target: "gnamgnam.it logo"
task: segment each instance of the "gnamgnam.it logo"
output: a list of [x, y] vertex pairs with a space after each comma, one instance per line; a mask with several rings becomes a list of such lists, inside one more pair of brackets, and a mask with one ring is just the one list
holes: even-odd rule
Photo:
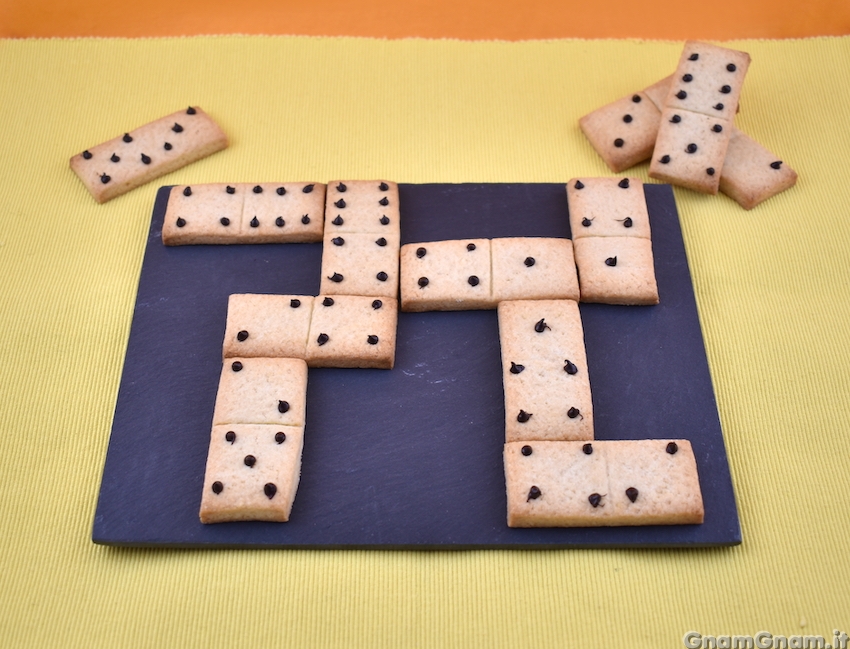
[[848, 641], [850, 637], [845, 633], [836, 629], [828, 642], [824, 636], [814, 635], [794, 635], [788, 636], [772, 634], [766, 631], [761, 631], [753, 635], [704, 635], [695, 631], [689, 631], [683, 637], [683, 644], [688, 649], [848, 649]]

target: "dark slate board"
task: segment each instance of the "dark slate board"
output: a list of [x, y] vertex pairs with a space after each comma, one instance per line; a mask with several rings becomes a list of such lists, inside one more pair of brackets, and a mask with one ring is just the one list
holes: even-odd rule
[[[739, 520], [675, 202], [669, 185], [646, 185], [661, 304], [650, 308], [581, 304], [598, 439], [688, 438], [694, 446], [705, 504], [703, 525], [572, 529], [511, 529], [506, 526], [506, 501], [502, 457], [504, 409], [496, 312], [400, 314], [396, 363], [394, 370], [310, 369], [302, 479], [288, 524], [254, 522], [201, 525], [198, 515], [210, 427], [219, 374], [228, 294], [240, 292], [316, 295], [319, 291], [321, 244], [164, 247], [160, 238], [168, 188], [160, 189], [155, 204], [93, 528], [94, 543], [137, 546], [364, 548], [550, 548], [588, 546], [715, 546], [741, 543]], [[563, 184], [401, 185], [402, 243], [445, 239], [520, 236], [570, 237], [566, 197]]]

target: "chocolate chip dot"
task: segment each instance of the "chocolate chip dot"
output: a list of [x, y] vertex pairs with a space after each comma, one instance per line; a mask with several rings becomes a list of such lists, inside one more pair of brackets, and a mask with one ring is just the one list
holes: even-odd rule
[[293, 308], [299, 308], [302, 302], [298, 299], [292, 299], [290, 302], [290, 307]]
[[91, 159], [93, 156], [93, 155], [90, 151], [86, 150], [82, 152], [82, 157], [87, 160]]
[[690, 143], [686, 146], [685, 151], [690, 154], [694, 153], [698, 150], [698, 146], [694, 143]]
[[237, 372], [241, 371], [243, 369], [243, 365], [240, 361], [235, 361], [232, 365], [232, 371]]
[[602, 499], [601, 495], [597, 493], [592, 493], [588, 498], [589, 503], [595, 508], [598, 507]]
[[386, 191], [389, 189], [389, 185], [387, 183], [383, 182], [381, 182], [379, 186], [379, 189], [382, 191]]
[[235, 443], [236, 437], [236, 433], [233, 431], [228, 431], [225, 436], [226, 441], [232, 444]]
[[417, 248], [416, 253], [415, 252], [417, 258], [421, 258], [425, 256], [427, 252], [426, 248], [422, 247], [418, 247], [420, 248]]
[[281, 431], [276, 433], [274, 439], [277, 444], [281, 444], [286, 441], [286, 435], [285, 433]]
[[377, 299], [373, 301], [371, 305], [374, 310], [376, 310], [382, 308], [383, 304], [381, 300]]
[[176, 223], [177, 227], [182, 228], [187, 224], [186, 220], [181, 217], [177, 217]]
[[545, 318], [535, 323], [534, 328], [535, 332], [541, 333], [548, 329], [552, 330], [545, 322]]
[[387, 281], [388, 277], [387, 273], [382, 271], [376, 275], [376, 277], [379, 281], [383, 282]]
[[698, 53], [694, 53], [689, 56], [688, 60], [693, 61], [694, 61], [698, 60], [699, 56], [699, 54]]
[[623, 147], [625, 143], [623, 139], [621, 138], [616, 138], [613, 143], [615, 147], [619, 148]]
[[336, 237], [332, 239], [332, 243], [336, 246], [340, 246], [344, 245], [345, 241], [344, 238], [340, 237]]
[[128, 134], [130, 133], [125, 133], [122, 138], [123, 142], [127, 143], [131, 143], [133, 140], [133, 138]]
[[376, 345], [379, 341], [379, 337], [376, 335], [368, 335], [367, 340], [368, 344], [372, 345]]
[[192, 190], [190, 186], [188, 186], [184, 188], [183, 193], [184, 196], [188, 197], [192, 195]]
[[630, 186], [628, 178], [624, 178], [618, 183], [618, 187], [626, 189]]
[[282, 217], [278, 216], [275, 221], [275, 225], [278, 227], [284, 227], [285, 225], [285, 221]]
[[468, 243], [466, 247], [467, 251], [472, 251], [476, 250], [476, 244], [472, 243]]
[[687, 94], [684, 90], [680, 90], [676, 95], [677, 99], [683, 100], [687, 98]]
[[237, 333], [237, 339], [239, 342], [243, 342], [249, 338], [249, 332], [246, 330], [242, 330]]
[[314, 188], [314, 184], [309, 184], [305, 186], [304, 186], [302, 190], [303, 193], [310, 193], [312, 192]]
[[468, 282], [470, 286], [475, 286], [479, 285], [480, 281], [478, 277], [474, 275], [473, 275], [468, 278]]
[[629, 114], [625, 114], [622, 119], [624, 123], [630, 123], [633, 121], [633, 117]]
[[149, 156], [143, 153], [141, 155], [141, 160], [144, 164], [148, 165], [151, 164], [152, 160]]
[[582, 447], [583, 454], [590, 455], [593, 453], [593, 448], [591, 443], [585, 443]]
[[574, 407], [572, 407], [567, 411], [567, 416], [572, 419], [574, 419], [579, 416], [581, 415], [580, 410]]
[[325, 344], [329, 341], [329, 336], [326, 334], [322, 333], [318, 336], [317, 341], [318, 346], [322, 346]]
[[706, 169], [706, 171], [707, 175], [712, 176], [715, 174], [715, 169], [712, 167], [710, 167]]
[[426, 287], [429, 283], [429, 281], [427, 277], [420, 277], [417, 282], [419, 287], [422, 288]]
[[571, 375], [575, 375], [578, 371], [578, 367], [568, 359], [565, 361], [564, 370], [567, 374]]
[[683, 76], [682, 79], [683, 82], [688, 83], [692, 81], [693, 80], [693, 76], [692, 75], [688, 73]]
[[727, 85], [725, 85], [720, 88], [720, 92], [724, 94], [728, 94], [732, 91], [731, 86]]
[[675, 454], [678, 450], [678, 445], [674, 442], [669, 442], [666, 447], [666, 452], [669, 454]]
[[310, 223], [310, 217], [307, 215], [303, 215], [301, 219], [302, 224], [306, 225]]
[[175, 132], [176, 133], [180, 133], [183, 131], [183, 127], [178, 123], [175, 123], [171, 130]]
[[388, 198], [384, 197], [378, 202], [382, 206], [386, 206], [390, 203], [389, 202]]
[[541, 498], [542, 493], [538, 486], [532, 486], [529, 491], [527, 499], [527, 502], [533, 499]]
[[782, 165], [782, 161], [775, 161], [770, 163], [770, 167], [777, 170], [780, 169], [781, 165]]
[[212, 491], [216, 494], [221, 494], [224, 488], [223, 484], [219, 481], [214, 481], [211, 487]]
[[262, 186], [258, 185], [257, 185], [253, 187], [253, 193], [257, 194], [261, 194], [263, 191], [263, 190]]
[[196, 113], [196, 109], [192, 108], [194, 107], [189, 106], [186, 112], [189, 115], [195, 115]]
[[735, 64], [731, 63], [727, 65], [726, 68], [729, 72], [735, 72], [737, 68]]
[[674, 114], [669, 121], [672, 123], [680, 123], [681, 121], [681, 116], [677, 114]]
[[170, 142], [165, 142], [163, 146], [164, 149], [168, 151], [169, 151], [173, 148]]
[[257, 217], [255, 215], [250, 222], [250, 227], [255, 228], [259, 227], [260, 223]]
[[276, 189], [276, 193], [280, 196], [282, 196], [286, 194], [286, 190], [285, 187], [281, 186]]
[[340, 226], [344, 224], [344, 219], [340, 216], [338, 215], [332, 222], [332, 224], [336, 226]]
[[381, 225], [387, 225], [390, 223], [390, 219], [385, 215], [383, 215], [379, 221]]
[[111, 162], [116, 163], [120, 162], [120, 160], [121, 158], [116, 154], [114, 152], [110, 158]]
[[612, 256], [614, 257], [610, 257], [605, 260], [605, 264], [610, 267], [615, 267], [617, 264], [617, 256]]
[[669, 155], [663, 155], [659, 160], [659, 162], [663, 164], [667, 164], [669, 163], [671, 159]]
[[279, 400], [278, 407], [278, 411], [282, 414], [284, 414], [290, 410], [290, 405], [287, 401], [283, 400]]
[[719, 103], [712, 107], [716, 110], [720, 111], [724, 109], [724, 104], [720, 103]]
[[243, 461], [244, 463], [247, 467], [251, 468], [256, 464], [256, 460], [255, 456], [249, 454], [244, 457]]
[[323, 306], [328, 307], [333, 306], [334, 304], [334, 300], [330, 297], [325, 297], [322, 302]]
[[333, 282], [338, 283], [342, 282], [344, 280], [344, 276], [342, 274], [338, 273], [335, 272], [333, 275], [328, 277], [329, 280]]
[[347, 189], [346, 185], [345, 184], [340, 182], [336, 187], [337, 191], [341, 192], [345, 192]]
[[632, 96], [632, 101], [635, 103], [640, 103], [642, 98], [638, 95], [636, 94]]
[[536, 262], [535, 258], [531, 257], [526, 257], [523, 263], [526, 267], [530, 267], [534, 266]]
[[592, 224], [592, 220], [587, 218], [588, 217], [584, 217], [581, 222], [582, 226], [586, 227], [590, 227]]
[[227, 187], [226, 185], [226, 193], [231, 195], [235, 194], [236, 190], [236, 188], [228, 185]]
[[520, 373], [525, 369], [524, 365], [515, 363], [516, 362], [511, 362], [510, 373], [515, 374], [515, 375]]
[[266, 483], [264, 486], [264, 493], [269, 500], [273, 499], [276, 494], [277, 488], [274, 483]]
[[637, 489], [633, 487], [630, 487], [625, 490], [626, 495], [633, 504], [636, 500], [639, 493]]
[[101, 174], [100, 179], [103, 184], [107, 184], [111, 181], [111, 177], [106, 174]]
[[532, 447], [529, 445], [525, 445], [521, 448], [521, 452], [523, 456], [528, 456], [532, 455], [533, 451]]
[[719, 133], [723, 131], [723, 129], [722, 125], [718, 124], [716, 124], [712, 127], [712, 131], [716, 133]]
[[532, 413], [528, 413], [521, 409], [518, 414], [516, 418], [519, 423], [524, 423], [528, 422], [533, 415]]
[[385, 238], [381, 237], [375, 241], [376, 244], [381, 247], [385, 247], [387, 245], [387, 241]]
[[577, 180], [574, 186], [575, 189], [580, 190], [584, 188], [586, 186], [579, 180]]
[[344, 199], [340, 199], [334, 203], [335, 207], [342, 209], [346, 207], [346, 203], [345, 203]]
[[623, 226], [623, 227], [628, 228], [634, 227], [633, 226], [633, 221], [630, 217], [626, 217], [626, 218], [622, 220]]

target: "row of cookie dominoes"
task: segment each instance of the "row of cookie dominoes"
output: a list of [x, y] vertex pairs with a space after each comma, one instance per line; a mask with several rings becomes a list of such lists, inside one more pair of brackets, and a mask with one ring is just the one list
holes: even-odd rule
[[683, 50], [676, 72], [642, 90], [597, 109], [580, 119], [579, 126], [594, 148], [613, 171], [620, 172], [651, 158], [649, 173], [651, 177], [714, 195], [719, 190], [747, 209], [794, 185], [797, 173], [771, 152], [735, 127], [734, 120], [750, 58], [747, 53], [689, 40]]

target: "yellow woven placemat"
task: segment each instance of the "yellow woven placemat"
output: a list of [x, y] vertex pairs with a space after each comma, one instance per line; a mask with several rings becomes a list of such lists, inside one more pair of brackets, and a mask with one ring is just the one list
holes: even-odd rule
[[430, 552], [338, 551], [193, 551], [114, 549], [92, 545], [90, 532], [156, 184], [96, 206], [67, 166], [69, 155], [186, 105], [197, 104], [210, 111], [232, 138], [231, 149], [165, 177], [160, 184], [384, 176], [402, 182], [562, 182], [574, 175], [609, 175], [576, 127], [578, 116], [670, 73], [682, 44], [638, 41], [487, 43], [236, 36], [175, 39], [0, 41], [0, 350], [0, 647], [612, 647], [678, 647], [689, 629], [705, 635], [820, 634], [831, 642], [833, 628], [850, 632], [850, 474], [849, 470], [850, 302], [849, 152], [850, 38], [732, 42], [753, 56], [737, 123], [800, 172], [799, 186], [747, 213], [727, 199], [676, 190], [741, 516], [745, 543], [732, 549]]

